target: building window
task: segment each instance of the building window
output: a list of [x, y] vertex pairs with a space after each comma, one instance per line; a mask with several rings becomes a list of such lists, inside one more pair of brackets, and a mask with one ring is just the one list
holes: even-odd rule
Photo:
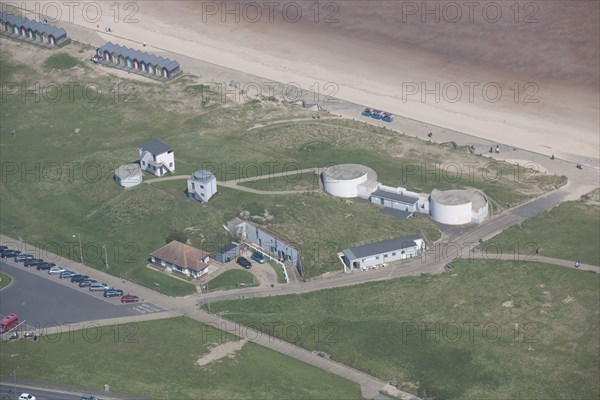
[[405, 251], [403, 250], [402, 249], [401, 254], [405, 254]]
[[144, 161], [142, 161], [142, 165], [145, 166], [146, 164], [146, 162]]
[[396, 253], [394, 252], [393, 251], [392, 256], [396, 256]]
[[380, 256], [376, 256], [376, 260], [379, 260], [380, 258]]
[[204, 189], [204, 186], [203, 185], [199, 185], [200, 187], [200, 189]]
[[171, 161], [169, 164], [169, 167], [173, 167], [173, 163]]
[[191, 186], [192, 190], [195, 190], [195, 186], [194, 182], [191, 182]]
[[387, 258], [388, 256], [388, 254], [384, 254], [384, 256], [382, 257]]

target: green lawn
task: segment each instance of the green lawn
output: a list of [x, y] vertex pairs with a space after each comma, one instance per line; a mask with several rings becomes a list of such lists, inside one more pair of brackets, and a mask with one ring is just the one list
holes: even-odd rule
[[[430, 398], [493, 399], [556, 399], [561, 398], [596, 399], [600, 389], [598, 364], [600, 332], [598, 313], [600, 278], [597, 274], [542, 264], [483, 261], [457, 261], [454, 272], [433, 276], [411, 277], [296, 295], [239, 300], [211, 304], [211, 311], [238, 322], [254, 326], [275, 327], [276, 336], [311, 350], [325, 351], [334, 359], [383, 379], [397, 379], [405, 389]], [[292, 323], [297, 327], [293, 332], [285, 328]]]
[[240, 183], [239, 185], [248, 187], [259, 190], [272, 191], [304, 190], [314, 190], [319, 189], [319, 176], [314, 173], [297, 173], [293, 171], [289, 171], [285, 176], [271, 178], [254, 181], [244, 182]]
[[9, 377], [18, 366], [18, 377], [101, 389], [104, 384], [109, 384], [112, 391], [148, 398], [161, 399], [226, 399], [357, 399], [360, 395], [360, 388], [356, 384], [252, 343], [247, 343], [232, 357], [226, 357], [203, 366], [195, 365], [198, 359], [209, 352], [213, 346], [240, 339], [228, 333], [217, 330], [190, 319], [182, 317], [171, 319], [92, 329], [77, 331], [44, 337], [37, 344], [30, 341], [1, 342], [0, 353], [3, 361], [0, 365], [0, 375]]
[[278, 264], [273, 261], [269, 259], [267, 259], [267, 263], [272, 266], [272, 267], [275, 271], [277, 275], [277, 282], [280, 283], [287, 283], [285, 279], [285, 275], [282, 269]]
[[1, 289], [7, 286], [11, 283], [12, 279], [10, 275], [0, 272], [0, 279], [1, 277], [0, 285], [0, 289]]
[[74, 57], [68, 54], [64, 53], [58, 53], [52, 55], [45, 61], [44, 66], [49, 69], [56, 70], [65, 70], [70, 69], [78, 65], [82, 65], [82, 63]]
[[241, 283], [246, 287], [253, 286], [255, 285], [254, 276], [250, 272], [243, 270], [239, 270], [235, 269], [233, 270], [229, 270], [224, 272], [208, 282], [207, 285], [210, 292], [218, 290], [225, 290], [239, 288]]
[[[421, 189], [467, 187], [481, 188], [499, 205], [518, 202], [551, 189], [561, 178], [535, 174], [527, 183], [511, 174], [509, 165], [500, 165], [507, 172], [497, 179], [481, 177], [488, 160], [449, 145], [439, 146], [349, 120], [312, 120], [312, 112], [299, 106], [270, 102], [252, 101], [242, 105], [222, 104], [206, 91], [197, 78], [186, 75], [168, 85], [126, 80], [105, 74], [106, 69], [86, 63], [86, 68], [72, 68], [60, 75], [53, 68], [67, 67], [81, 58], [81, 44], [67, 44], [57, 54], [7, 41], [0, 59], [0, 83], [18, 82], [27, 87], [39, 84], [65, 85], [59, 99], [30, 97], [4, 93], [0, 144], [3, 174], [0, 184], [0, 231], [75, 260], [81, 258], [77, 234], [81, 234], [85, 264], [106, 271], [103, 249], [107, 247], [109, 272], [153, 287], [156, 282], [165, 293], [182, 296], [196, 292], [193, 285], [146, 268], [149, 254], [163, 245], [170, 232], [186, 232], [192, 244], [213, 253], [220, 243], [230, 242], [222, 227], [228, 219], [243, 214], [301, 248], [307, 278], [342, 268], [335, 254], [345, 247], [419, 232], [434, 241], [441, 235], [434, 224], [425, 217], [401, 221], [381, 213], [377, 207], [319, 194], [302, 194], [290, 196], [261, 196], [222, 188], [206, 207], [185, 200], [185, 180], [121, 189], [113, 181], [114, 168], [137, 159], [139, 144], [156, 137], [175, 147], [176, 174], [190, 174], [200, 168], [212, 170], [220, 181], [345, 162], [362, 163], [375, 169], [383, 183]], [[458, 180], [440, 179], [446, 162], [474, 162], [479, 166], [472, 178], [464, 171]], [[34, 61], [47, 53], [48, 59], [21, 65], [10, 55], [18, 52]], [[68, 89], [71, 82], [89, 82], [85, 91]], [[276, 187], [285, 188], [289, 182], [274, 179]], [[305, 182], [308, 176], [300, 175], [299, 182]], [[17, 135], [5, 134], [15, 128]], [[437, 174], [423, 173], [433, 168]]]
[[595, 265], [600, 265], [600, 188], [596, 190], [577, 201], [564, 202], [551, 210], [546, 211], [526, 220], [519, 226], [511, 227], [495, 237], [484, 243], [484, 248], [492, 252], [498, 250], [502, 252], [514, 254], [533, 254], [538, 247], [540, 255], [569, 260], [579, 260], [584, 263]]

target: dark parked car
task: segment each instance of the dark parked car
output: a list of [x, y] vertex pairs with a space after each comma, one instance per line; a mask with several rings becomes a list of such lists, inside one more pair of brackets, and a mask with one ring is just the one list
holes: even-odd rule
[[44, 262], [45, 261], [41, 259], [37, 259], [33, 258], [34, 259], [29, 259], [24, 261], [24, 266], [27, 267], [32, 266], [36, 266]]
[[80, 282], [79, 283], [79, 287], [88, 287], [92, 285], [94, 283], [98, 283], [96, 282], [98, 281], [87, 278], [89, 279], [84, 280]]
[[56, 264], [47, 262], [45, 262], [38, 264], [36, 267], [37, 270], [48, 270], [53, 267], [57, 265]]
[[237, 261], [235, 262], [241, 266], [246, 269], [250, 269], [252, 266], [251, 262], [245, 258], [243, 257], [238, 257]]
[[15, 255], [14, 261], [17, 262], [23, 262], [28, 259], [33, 259], [34, 257], [33, 255], [29, 254], [20, 254], [16, 256]]
[[264, 264], [266, 261], [266, 260], [263, 254], [257, 251], [253, 253], [251, 257], [252, 259], [260, 264]]
[[123, 290], [117, 289], [107, 289], [109, 290], [105, 290], [103, 295], [104, 295], [105, 298], [114, 297], [118, 297], [123, 296]]
[[15, 250], [6, 250], [2, 252], [2, 258], [13, 258], [21, 254], [21, 251]]
[[78, 283], [86, 280], [89, 279], [89, 276], [77, 274], [71, 277], [71, 282], [74, 283]]

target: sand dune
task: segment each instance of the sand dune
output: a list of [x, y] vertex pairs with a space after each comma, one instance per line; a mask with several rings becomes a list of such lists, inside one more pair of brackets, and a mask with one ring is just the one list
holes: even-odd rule
[[[597, 159], [600, 152], [599, 71], [600, 25], [597, 18], [600, 8], [600, 2], [571, 0], [522, 3], [479, 1], [471, 14], [464, 2], [352, 1], [320, 3], [319, 15], [315, 15], [314, 2], [280, 2], [270, 21], [268, 9], [262, 6], [260, 19], [247, 2], [141, 1], [135, 13], [136, 23], [116, 22], [108, 3], [98, 24], [102, 27], [110, 26], [121, 35], [159, 47], [284, 83], [296, 82], [306, 89], [336, 89], [335, 96], [346, 100], [379, 108], [404, 116], [534, 151], [576, 161], [588, 158]], [[75, 12], [73, 22], [92, 28], [96, 25]], [[296, 23], [294, 11], [299, 7], [303, 16]], [[458, 23], [450, 22], [457, 17], [457, 9], [462, 15]], [[519, 14], [515, 14], [514, 4], [519, 4]], [[225, 7], [234, 12], [223, 15]], [[446, 3], [459, 4], [454, 9]], [[493, 12], [500, 8], [501, 17]]]

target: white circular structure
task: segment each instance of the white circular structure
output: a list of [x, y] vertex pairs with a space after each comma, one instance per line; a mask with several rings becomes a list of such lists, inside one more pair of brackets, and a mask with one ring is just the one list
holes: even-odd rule
[[488, 216], [488, 201], [486, 196], [480, 192], [472, 189], [464, 190], [452, 190], [442, 191], [434, 189], [430, 196], [430, 216], [436, 221], [443, 224], [452, 225], [461, 225], [473, 222], [480, 223]]
[[357, 164], [343, 164], [329, 167], [324, 170], [322, 174], [323, 184], [324, 190], [331, 195], [344, 198], [349, 198], [358, 197], [359, 193], [359, 186], [365, 182], [376, 181], [377, 175], [375, 171], [365, 166]]
[[121, 166], [115, 170], [115, 181], [121, 186], [126, 188], [135, 186], [143, 182], [143, 173], [139, 165], [140, 164], [127, 164]]

